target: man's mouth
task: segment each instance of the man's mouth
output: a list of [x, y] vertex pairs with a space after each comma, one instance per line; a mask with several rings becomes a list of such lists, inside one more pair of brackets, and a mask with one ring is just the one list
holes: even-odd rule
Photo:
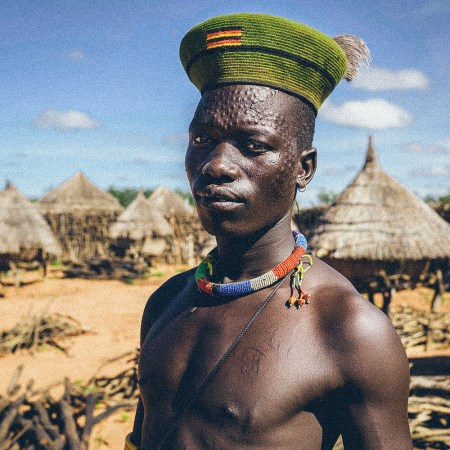
[[205, 190], [196, 192], [196, 199], [198, 204], [203, 207], [216, 210], [224, 210], [222, 211], [233, 209], [239, 205], [243, 203], [240, 199], [233, 195], [229, 193], [222, 193], [209, 190]]

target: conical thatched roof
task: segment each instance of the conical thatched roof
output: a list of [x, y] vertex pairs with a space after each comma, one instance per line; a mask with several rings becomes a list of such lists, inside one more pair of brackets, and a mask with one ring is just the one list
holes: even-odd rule
[[117, 199], [108, 193], [103, 191], [94, 184], [82, 173], [80, 171], [71, 178], [44, 195], [40, 202], [40, 208], [42, 212], [65, 213], [69, 213], [75, 211], [92, 211], [119, 212], [123, 210]]
[[366, 161], [361, 171], [324, 214], [312, 234], [310, 245], [315, 254], [319, 257], [337, 260], [402, 261], [415, 261], [450, 258], [450, 225], [441, 218], [435, 211], [380, 168], [372, 142], [370, 137]]
[[50, 254], [57, 255], [61, 255], [61, 249], [49, 226], [33, 204], [22, 196], [15, 188], [12, 184], [8, 184], [5, 190], [0, 193], [0, 254], [6, 254], [19, 255], [23, 250], [36, 249], [41, 249]]
[[182, 198], [179, 194], [165, 187], [158, 187], [152, 194], [149, 198], [149, 202], [161, 211], [166, 217], [172, 214], [185, 217], [189, 216], [193, 213], [193, 209], [186, 200]]
[[116, 222], [110, 227], [110, 237], [114, 239], [121, 238], [127, 238], [133, 240], [138, 240], [150, 237], [164, 237], [173, 234], [172, 228], [161, 212], [151, 204], [147, 200], [142, 192], [139, 192], [136, 198], [118, 218]]

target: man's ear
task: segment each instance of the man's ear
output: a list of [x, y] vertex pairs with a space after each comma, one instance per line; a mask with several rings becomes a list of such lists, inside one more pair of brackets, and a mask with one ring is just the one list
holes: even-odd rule
[[297, 178], [297, 188], [300, 190], [304, 190], [313, 177], [315, 173], [317, 165], [317, 150], [313, 147], [302, 151], [300, 159], [300, 164], [301, 166]]

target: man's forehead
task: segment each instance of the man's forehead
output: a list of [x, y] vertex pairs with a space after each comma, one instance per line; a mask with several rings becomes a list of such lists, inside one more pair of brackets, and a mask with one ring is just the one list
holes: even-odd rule
[[289, 116], [288, 111], [292, 109], [294, 101], [291, 96], [280, 91], [265, 86], [253, 85], [228, 85], [204, 93], [199, 103], [194, 117], [194, 121], [200, 122], [209, 122], [215, 120], [227, 119], [229, 121], [231, 117], [239, 118], [246, 121], [248, 125], [252, 125], [261, 124], [261, 122], [278, 122], [284, 118], [284, 116]]

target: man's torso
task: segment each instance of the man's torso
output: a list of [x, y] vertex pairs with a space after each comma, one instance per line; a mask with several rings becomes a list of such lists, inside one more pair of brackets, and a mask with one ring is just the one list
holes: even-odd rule
[[[285, 302], [291, 292], [287, 281], [252, 325], [217, 373], [189, 409], [184, 412], [179, 423], [163, 448], [215, 449], [252, 448], [280, 448], [311, 449], [330, 448], [339, 433], [335, 411], [336, 399], [342, 386], [342, 380], [336, 358], [324, 329], [319, 307], [324, 300], [314, 298], [321, 290], [311, 283], [312, 303], [298, 310], [286, 308]], [[164, 435], [174, 416], [208, 375], [272, 288], [220, 305], [199, 292], [189, 278], [150, 329], [141, 349], [140, 370], [141, 392], [145, 407], [142, 448], [154, 448]], [[298, 436], [302, 436], [302, 442], [298, 442]]]

